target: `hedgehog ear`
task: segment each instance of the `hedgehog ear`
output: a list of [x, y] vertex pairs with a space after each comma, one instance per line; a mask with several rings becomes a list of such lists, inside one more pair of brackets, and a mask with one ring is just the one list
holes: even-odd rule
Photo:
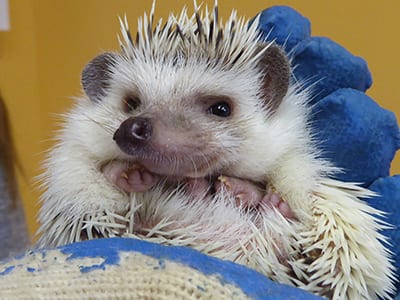
[[282, 49], [278, 46], [272, 43], [264, 53], [260, 61], [261, 67], [264, 73], [264, 76], [262, 86], [265, 102], [265, 107], [271, 111], [275, 111], [281, 103], [283, 98], [286, 94], [288, 90], [290, 78], [290, 64], [288, 59], [286, 55]]
[[116, 60], [117, 54], [109, 52], [106, 52], [99, 55], [90, 61], [85, 67], [82, 72], [81, 79], [81, 83], [83, 88], [85, 92], [92, 101], [96, 102], [100, 101], [106, 95], [106, 91], [109, 86], [112, 73], [111, 71], [112, 67], [116, 64]]

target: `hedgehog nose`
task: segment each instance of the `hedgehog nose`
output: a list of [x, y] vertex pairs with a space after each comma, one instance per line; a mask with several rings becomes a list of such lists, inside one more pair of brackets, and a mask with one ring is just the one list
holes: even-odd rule
[[117, 143], [118, 145], [130, 143], [136, 143], [143, 142], [149, 140], [152, 134], [152, 127], [150, 119], [142, 117], [133, 117], [126, 120], [122, 123], [118, 129], [114, 134], [113, 138]]
[[130, 130], [133, 138], [134, 138], [138, 140], [147, 140], [150, 138], [152, 131], [151, 123], [149, 119], [145, 118], [134, 118], [131, 123], [130, 126]]

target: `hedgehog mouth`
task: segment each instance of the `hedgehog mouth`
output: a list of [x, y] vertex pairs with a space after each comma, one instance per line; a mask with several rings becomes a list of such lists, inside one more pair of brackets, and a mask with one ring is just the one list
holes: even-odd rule
[[144, 159], [140, 160], [139, 165], [143, 166], [147, 170], [152, 173], [160, 176], [164, 176], [168, 178], [197, 178], [211, 176], [211, 174], [216, 173], [215, 169], [218, 162], [218, 157], [209, 157], [205, 158], [201, 157], [196, 157], [188, 159], [183, 160], [175, 159], [177, 160], [165, 158], [159, 161], [150, 159]]
[[[217, 154], [209, 153], [203, 153], [199, 154], [183, 152], [185, 153], [163, 153], [156, 151], [149, 151], [145, 153], [139, 153], [134, 156], [130, 156], [120, 160], [131, 166], [138, 165], [152, 173], [160, 176], [175, 177], [189, 177], [191, 178], [204, 177], [216, 172], [216, 169], [219, 169], [220, 159]], [[108, 162], [103, 163], [107, 164]]]
[[157, 156], [157, 158], [150, 156], [137, 157], [139, 158], [134, 157], [126, 159], [114, 159], [103, 162], [99, 164], [99, 170], [104, 174], [105, 167], [110, 164], [119, 165], [119, 167], [114, 171], [120, 174], [113, 174], [112, 177], [119, 176], [126, 177], [131, 170], [139, 170], [143, 173], [147, 173], [164, 180], [170, 182], [176, 181], [177, 182], [188, 179], [199, 178], [205, 178], [218, 177], [221, 172], [217, 170], [221, 169], [218, 156], [195, 156], [191, 158], [179, 159], [174, 156]]

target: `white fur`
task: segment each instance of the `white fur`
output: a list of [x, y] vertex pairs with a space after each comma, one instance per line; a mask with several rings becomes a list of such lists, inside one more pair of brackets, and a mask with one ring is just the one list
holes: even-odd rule
[[[86, 97], [77, 100], [75, 107], [67, 115], [56, 146], [49, 154], [42, 179], [44, 191], [39, 219], [41, 225], [38, 246], [56, 246], [80, 240], [82, 231], [90, 238], [117, 236], [128, 236], [166, 244], [188, 246], [208, 254], [240, 263], [256, 269], [277, 281], [297, 286], [318, 294], [327, 295], [332, 291], [333, 299], [371, 299], [388, 296], [393, 289], [393, 267], [380, 232], [386, 225], [376, 218], [382, 213], [371, 208], [359, 199], [373, 195], [368, 191], [350, 183], [341, 183], [326, 178], [336, 170], [327, 162], [320, 159], [308, 127], [307, 93], [292, 85], [278, 109], [268, 113], [261, 106], [260, 82], [262, 75], [257, 67], [259, 57], [255, 56], [258, 36], [256, 22], [249, 28], [243, 19], [238, 20], [234, 12], [224, 28], [212, 15], [206, 14], [201, 18], [205, 33], [209, 31], [210, 24], [214, 22], [214, 38], [207, 43], [204, 36], [193, 34], [197, 27], [194, 16], [189, 17], [184, 9], [179, 17], [169, 17], [165, 31], [159, 24], [151, 37], [145, 28], [153, 25], [152, 14], [139, 23], [139, 44], [130, 43], [126, 20], [122, 23], [123, 54], [118, 54], [107, 94], [100, 103], [94, 103]], [[202, 126], [211, 151], [220, 151], [223, 155], [217, 165], [232, 176], [266, 181], [286, 200], [296, 215], [297, 220], [286, 220], [278, 211], [270, 210], [260, 214], [250, 213], [234, 204], [234, 200], [222, 191], [212, 199], [204, 195], [195, 201], [188, 199], [180, 189], [166, 191], [161, 185], [147, 192], [128, 194], [118, 190], [107, 181], [99, 169], [106, 162], [114, 159], [129, 160], [112, 139], [113, 134], [128, 115], [121, 110], [121, 100], [128, 90], [140, 95], [147, 112], [155, 115], [166, 114], [173, 116], [184, 109], [197, 116], [196, 105], [191, 100], [196, 93], [221, 94], [235, 99], [235, 118], [228, 124], [203, 118], [185, 120], [189, 127]], [[187, 38], [185, 42], [173, 37], [176, 23]], [[183, 51], [188, 60], [176, 61], [176, 51]], [[218, 29], [223, 27], [223, 34], [220, 46], [216, 46]], [[242, 48], [244, 54], [234, 63], [232, 57]], [[235, 35], [231, 34], [231, 21], [235, 21]], [[145, 232], [137, 232], [137, 225], [149, 229]]]

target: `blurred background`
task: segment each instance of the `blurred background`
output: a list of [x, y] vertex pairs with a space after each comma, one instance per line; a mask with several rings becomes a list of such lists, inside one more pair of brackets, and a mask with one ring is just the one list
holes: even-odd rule
[[[136, 30], [137, 17], [151, 9], [151, 1], [119, 0], [110, 1], [106, 0], [10, 0], [9, 5], [9, 16], [10, 30], [0, 32], [0, 90], [9, 110], [17, 152], [24, 170], [24, 175], [19, 174], [19, 181], [29, 232], [32, 236], [37, 228], [36, 217], [39, 205], [39, 191], [34, 179], [40, 172], [40, 166], [46, 151], [52, 144], [52, 138], [57, 127], [57, 115], [66, 111], [73, 103], [72, 98], [80, 95], [80, 73], [85, 64], [99, 52], [118, 49], [117, 36], [119, 29], [118, 17], [126, 14], [132, 31]], [[342, 45], [355, 55], [361, 56], [367, 61], [374, 80], [373, 86], [367, 93], [383, 107], [393, 111], [400, 117], [400, 84], [398, 80], [400, 67], [399, 16], [400, 2], [392, 1], [338, 0], [334, 1], [284, 0], [279, 1], [257, 0], [235, 1], [219, 0], [220, 15], [225, 21], [233, 7], [237, 9], [239, 14], [251, 18], [263, 9], [275, 5], [289, 5], [311, 20], [313, 36], [327, 36]], [[160, 17], [167, 18], [170, 11], [179, 12], [183, 6], [193, 7], [192, 1], [176, 0], [158, 0], [156, 7], [156, 20]], [[400, 158], [398, 154], [392, 166], [392, 174], [400, 173]], [[213, 1], [203, 1], [211, 6]]]

